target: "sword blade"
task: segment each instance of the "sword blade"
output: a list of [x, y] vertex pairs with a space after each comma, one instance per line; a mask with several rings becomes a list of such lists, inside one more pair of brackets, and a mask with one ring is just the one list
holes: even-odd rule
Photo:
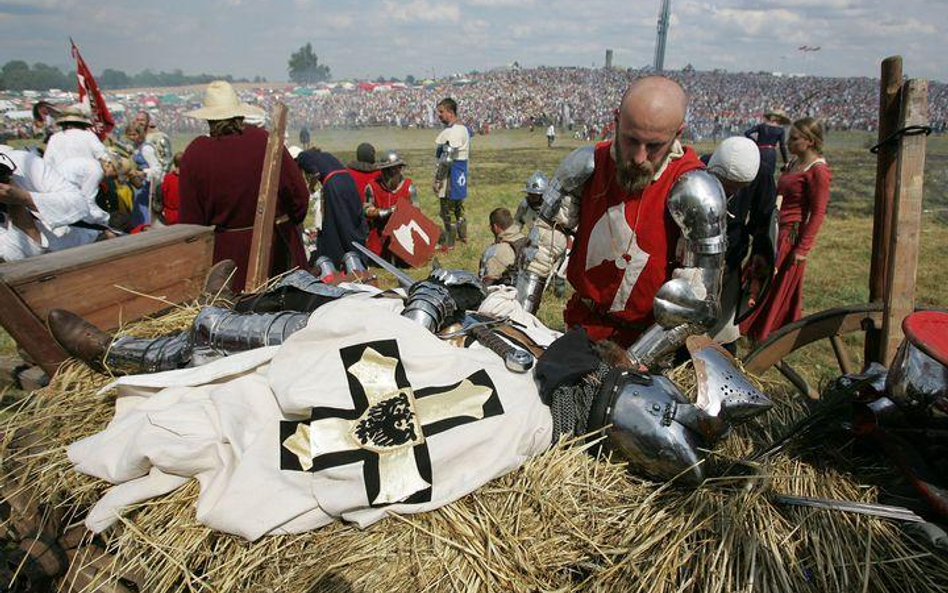
[[855, 513], [909, 522], [925, 522], [923, 519], [910, 510], [903, 507], [839, 500], [801, 496], [775, 495], [771, 498], [776, 502], [781, 504]]
[[416, 282], [413, 278], [371, 251], [361, 244], [354, 242], [351, 245], [383, 269], [392, 274], [403, 288], [407, 289]]

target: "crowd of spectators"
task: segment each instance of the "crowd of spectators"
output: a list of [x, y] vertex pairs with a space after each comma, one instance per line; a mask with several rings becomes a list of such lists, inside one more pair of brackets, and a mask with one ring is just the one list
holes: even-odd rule
[[[351, 84], [312, 90], [312, 94], [294, 94], [294, 87], [262, 87], [240, 91], [244, 100], [268, 110], [277, 99], [288, 105], [290, 129], [354, 128], [381, 126], [428, 128], [439, 127], [434, 106], [447, 92], [463, 105], [462, 121], [476, 131], [554, 125], [588, 139], [598, 138], [611, 127], [613, 109], [630, 81], [648, 72], [634, 70], [562, 67], [500, 69], [421, 85], [379, 86], [374, 92]], [[878, 80], [864, 77], [839, 78], [716, 71], [705, 72], [689, 69], [664, 73], [682, 84], [691, 96], [687, 133], [695, 139], [716, 139], [736, 134], [757, 123], [764, 110], [779, 107], [795, 117], [812, 116], [820, 118], [828, 130], [875, 130], [878, 110]], [[151, 96], [113, 98], [124, 103], [128, 114], [147, 107], [158, 127], [171, 135], [204, 133], [204, 123], [182, 115], [200, 101], [199, 91], [179, 102], [164, 103]], [[948, 124], [948, 86], [934, 81], [929, 85], [930, 121], [936, 132], [944, 132]]]
[[[438, 126], [433, 107], [445, 93], [445, 85], [451, 85], [450, 94], [464, 106], [463, 121], [478, 132], [553, 124], [579, 132], [590, 138], [599, 136], [613, 121], [612, 111], [629, 82], [645, 73], [641, 71], [559, 67], [558, 68], [508, 69], [470, 75], [462, 84], [457, 81], [376, 92], [336, 88], [326, 94], [294, 95], [286, 89], [245, 91], [245, 98], [267, 109], [278, 99], [288, 104], [289, 127], [310, 129], [379, 126], [430, 128]], [[741, 132], [757, 122], [765, 110], [779, 106], [796, 117], [812, 116], [821, 118], [829, 130], [875, 130], [878, 110], [878, 80], [861, 77], [842, 78], [785, 76], [762, 73], [699, 72], [691, 69], [665, 73], [682, 84], [692, 97], [687, 120], [689, 132], [696, 139], [719, 138]], [[201, 123], [181, 116], [188, 106], [159, 106], [155, 117], [160, 127], [170, 133], [201, 132]], [[929, 86], [930, 120], [936, 131], [944, 131], [948, 120], [948, 86], [934, 82]]]

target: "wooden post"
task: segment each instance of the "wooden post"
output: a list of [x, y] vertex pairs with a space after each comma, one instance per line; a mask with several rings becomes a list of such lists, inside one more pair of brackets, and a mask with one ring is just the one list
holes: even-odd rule
[[282, 103], [276, 103], [271, 114], [272, 128], [269, 135], [263, 167], [255, 215], [245, 291], [251, 291], [265, 284], [269, 276], [277, 196], [280, 181], [284, 136], [286, 125], [286, 106]]
[[[899, 142], [895, 194], [892, 212], [892, 229], [889, 245], [885, 291], [882, 333], [883, 364], [889, 364], [903, 336], [901, 325], [903, 319], [914, 311], [915, 286], [920, 236], [926, 142], [924, 133], [902, 137]], [[900, 127], [928, 124], [928, 81], [923, 79], [912, 79], [903, 84]]]
[[[873, 227], [869, 295], [870, 302], [880, 302], [884, 298], [889, 246], [893, 221], [892, 212], [896, 181], [896, 159], [898, 152], [898, 143], [890, 143], [880, 147], [877, 156], [875, 199]], [[882, 61], [880, 87], [878, 130], [878, 142], [887, 138], [899, 128], [901, 91], [903, 74], [901, 56], [891, 56]], [[866, 330], [865, 363], [882, 362], [884, 355], [881, 345], [881, 329], [870, 325]]]

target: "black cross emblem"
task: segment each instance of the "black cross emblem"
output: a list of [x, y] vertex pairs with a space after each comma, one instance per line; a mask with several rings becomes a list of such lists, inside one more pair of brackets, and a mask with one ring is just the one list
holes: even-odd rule
[[432, 480], [427, 438], [455, 427], [504, 413], [495, 387], [486, 371], [481, 370], [453, 385], [415, 389], [408, 382], [395, 340], [384, 340], [351, 346], [340, 350], [353, 402], [353, 409], [314, 407], [308, 420], [281, 422], [281, 470], [316, 472], [328, 468], [362, 462], [364, 480], [370, 506], [377, 507], [399, 502], [418, 503], [430, 501]]

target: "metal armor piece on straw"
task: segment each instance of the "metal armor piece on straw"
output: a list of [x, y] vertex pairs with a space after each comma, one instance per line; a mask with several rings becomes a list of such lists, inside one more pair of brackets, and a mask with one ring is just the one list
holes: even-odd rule
[[210, 358], [227, 355], [260, 347], [282, 344], [288, 337], [305, 326], [310, 315], [306, 313], [288, 312], [266, 313], [238, 313], [216, 307], [205, 307], [198, 315], [193, 325], [194, 345], [195, 356]]
[[767, 411], [773, 406], [772, 401], [763, 393], [758, 390], [736, 366], [733, 357], [719, 345], [706, 336], [691, 336], [685, 341], [692, 358], [697, 380], [697, 406], [710, 416], [719, 416], [729, 421], [742, 421]]

